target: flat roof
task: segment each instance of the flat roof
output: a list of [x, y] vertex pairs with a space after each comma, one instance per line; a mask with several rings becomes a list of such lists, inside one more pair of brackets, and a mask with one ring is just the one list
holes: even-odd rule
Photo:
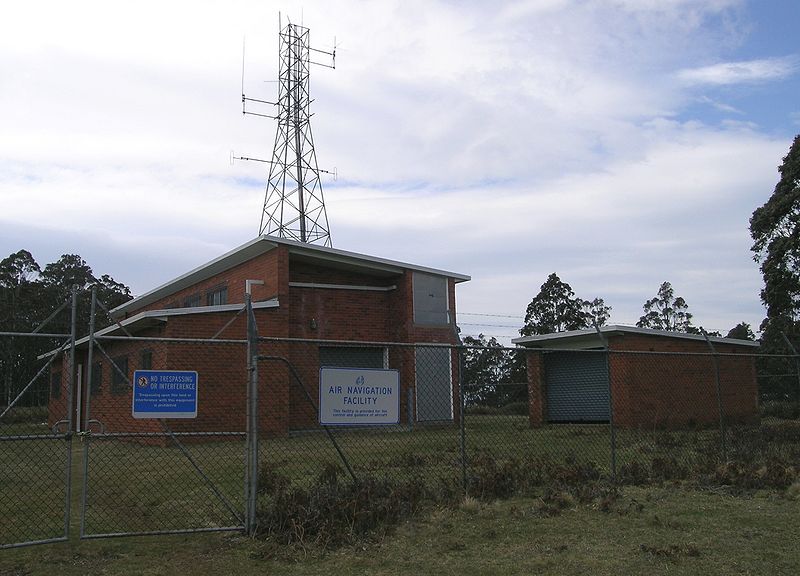
[[[546, 334], [521, 337], [512, 339], [512, 343], [527, 347], [551, 347], [556, 346], [579, 349], [593, 347], [599, 347], [603, 345], [596, 328], [585, 329]], [[705, 337], [701, 334], [692, 334], [619, 325], [600, 326], [600, 333], [606, 337], [630, 334], [665, 337], [705, 342]], [[728, 344], [752, 347], [759, 347], [760, 343], [756, 341], [709, 336], [709, 340], [713, 343]]]
[[388, 276], [400, 274], [405, 270], [412, 270], [452, 278], [458, 283], [471, 280], [470, 276], [466, 275], [367, 255], [265, 235], [262, 235], [178, 277], [111, 310], [112, 317], [117, 317], [129, 313], [214, 276], [268, 252], [281, 245], [287, 247], [291, 256], [301, 261], [323, 263], [330, 266]]

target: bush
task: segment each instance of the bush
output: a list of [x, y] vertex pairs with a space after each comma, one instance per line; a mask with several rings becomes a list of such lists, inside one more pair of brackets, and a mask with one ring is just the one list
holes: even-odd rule
[[425, 504], [437, 501], [451, 503], [457, 492], [445, 486], [437, 491], [432, 490], [418, 477], [401, 481], [367, 476], [355, 482], [350, 479], [343, 480], [341, 467], [329, 464], [309, 487], [297, 487], [278, 473], [267, 473], [259, 478], [260, 504], [257, 511], [257, 534], [262, 537], [270, 537], [282, 544], [305, 546], [311, 544], [329, 548], [350, 544], [366, 538], [381, 537], [386, 530], [418, 512]]
[[500, 414], [500, 409], [491, 406], [481, 405], [469, 405], [471, 406], [466, 406], [464, 410], [466, 415], [496, 415]]
[[535, 488], [544, 487], [560, 490], [596, 484], [601, 478], [601, 471], [592, 461], [581, 461], [571, 458], [564, 462], [557, 462], [548, 457], [519, 459], [513, 458], [499, 460], [489, 454], [483, 453], [476, 456], [468, 465], [467, 491], [470, 496], [485, 500], [500, 499], [523, 493], [531, 493]]
[[760, 405], [760, 412], [762, 417], [773, 417], [783, 419], [790, 419], [795, 420], [800, 419], [800, 402], [782, 401], [773, 400], [771, 401], [763, 401]]
[[774, 489], [786, 489], [798, 480], [798, 470], [784, 461], [777, 459], [773, 459], [762, 465], [738, 462], [729, 462], [718, 466], [712, 475], [704, 479], [706, 483], [730, 487], [741, 490]]
[[639, 460], [635, 460], [625, 463], [619, 467], [617, 477], [618, 481], [622, 484], [642, 485], [651, 483], [657, 481], [676, 480], [687, 479], [690, 475], [690, 470], [684, 463], [680, 462], [674, 457], [662, 456], [654, 456], [648, 466], [648, 464]]
[[499, 409], [500, 414], [505, 415], [521, 415], [523, 416], [528, 415], [529, 406], [527, 401], [520, 401], [507, 404], [503, 406]]
[[[16, 406], [7, 413], [0, 422], [2, 424], [39, 424], [48, 422], [48, 406], [42, 406], [22, 407]], [[0, 415], [7, 408], [4, 406], [0, 406]]]

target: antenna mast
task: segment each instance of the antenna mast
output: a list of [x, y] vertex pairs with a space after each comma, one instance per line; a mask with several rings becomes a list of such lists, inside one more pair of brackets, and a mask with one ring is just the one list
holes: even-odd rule
[[[268, 162], [270, 166], [258, 235], [269, 234], [306, 243], [319, 243], [329, 247], [332, 245], [320, 177], [320, 173], [331, 173], [318, 168], [310, 122], [309, 68], [311, 63], [335, 69], [335, 46], [331, 53], [309, 47], [309, 28], [289, 23], [279, 31], [279, 70], [277, 103], [248, 98], [242, 93], [243, 113], [270, 117], [278, 120], [272, 157]], [[250, 112], [245, 109], [246, 102], [276, 105], [275, 116]], [[331, 57], [330, 64], [312, 61], [311, 52]]]

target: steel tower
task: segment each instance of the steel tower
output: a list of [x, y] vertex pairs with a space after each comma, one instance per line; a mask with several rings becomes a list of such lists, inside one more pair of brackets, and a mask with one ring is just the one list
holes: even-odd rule
[[[309, 47], [309, 28], [289, 23], [279, 31], [279, 68], [277, 113], [275, 117], [278, 123], [269, 173], [259, 230], [259, 234], [269, 234], [306, 243], [318, 243], [330, 247], [332, 243], [324, 201], [320, 172], [317, 162], [310, 122], [309, 68], [312, 63], [335, 68], [335, 52], [326, 52]], [[311, 51], [330, 56], [332, 64], [322, 64], [311, 60]]]

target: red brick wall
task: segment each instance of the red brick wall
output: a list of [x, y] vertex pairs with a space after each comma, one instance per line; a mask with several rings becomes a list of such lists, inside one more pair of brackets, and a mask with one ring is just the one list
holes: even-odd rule
[[544, 358], [541, 352], [531, 351], [526, 353], [526, 360], [528, 379], [529, 423], [531, 427], [540, 427], [547, 422], [546, 391], [546, 386], [544, 378]]
[[[626, 428], [706, 426], [719, 424], [715, 363], [706, 342], [645, 335], [627, 335], [610, 339], [609, 348], [620, 352], [611, 354], [610, 361], [615, 424]], [[758, 420], [758, 392], [754, 359], [749, 348], [728, 344], [716, 344], [715, 348], [720, 372], [720, 399], [725, 423], [752, 422]], [[624, 351], [656, 351], [660, 354], [633, 354]]]
[[[280, 307], [255, 310], [258, 333], [261, 337], [382, 342], [422, 342], [457, 343], [454, 324], [442, 327], [418, 326], [413, 323], [412, 271], [394, 277], [374, 276], [291, 261], [287, 247], [279, 246], [269, 252], [196, 285], [178, 292], [131, 313], [168, 308], [176, 302], [181, 307], [185, 297], [200, 292], [203, 306], [207, 289], [224, 284], [228, 287], [228, 303], [243, 302], [246, 279], [261, 279], [265, 286], [253, 286], [253, 302], [278, 297]], [[245, 344], [201, 344], [199, 348], [179, 343], [107, 342], [102, 345], [112, 357], [127, 355], [129, 359], [129, 378], [138, 367], [141, 348], [153, 348], [153, 370], [197, 370], [199, 377], [199, 412], [197, 420], [170, 420], [175, 431], [238, 431], [245, 430], [247, 377]], [[279, 362], [265, 361], [259, 365], [259, 406], [263, 429], [270, 434], [281, 434], [291, 429], [316, 426], [316, 416], [303, 391], [291, 378], [288, 368]], [[246, 339], [246, 316], [242, 313], [226, 327], [236, 312], [171, 315], [162, 327], [148, 330], [147, 335], [165, 338], [199, 338]], [[130, 393], [120, 397], [110, 394], [110, 372], [105, 361], [102, 392], [91, 399], [93, 416], [103, 420], [109, 431], [160, 431], [157, 422], [131, 419]], [[319, 370], [318, 345], [261, 342], [260, 353], [288, 358], [296, 368], [311, 398], [318, 401]], [[406, 422], [406, 393], [413, 388], [415, 375], [413, 349], [390, 352], [390, 367], [399, 369], [401, 376], [401, 415]], [[389, 291], [350, 290], [289, 286], [291, 282], [362, 286], [397, 286]], [[455, 284], [451, 278], [448, 286], [451, 317], [455, 316]], [[453, 354], [453, 397], [457, 398], [457, 357]], [[59, 404], [51, 402], [51, 416], [57, 419]]]
[[[614, 424], [621, 428], [678, 428], [696, 426], [717, 426], [719, 421], [715, 364], [705, 341], [646, 335], [626, 334], [609, 338], [609, 364]], [[758, 418], [758, 391], [754, 361], [751, 348], [729, 344], [715, 344], [720, 376], [720, 397], [723, 413], [723, 421], [727, 424], [755, 422]], [[529, 422], [532, 427], [540, 426], [547, 421], [546, 390], [546, 378], [542, 352], [530, 351], [527, 360], [529, 386]]]
[[248, 279], [264, 281], [264, 285], [252, 285], [252, 301], [265, 300], [288, 293], [288, 273], [281, 268], [288, 265], [288, 251], [283, 245], [194, 285], [169, 295], [130, 313], [129, 316], [150, 310], [158, 310], [183, 307], [184, 299], [197, 293], [200, 297], [200, 305], [205, 306], [208, 291], [219, 286], [227, 286], [227, 303], [244, 303], [245, 283]]

